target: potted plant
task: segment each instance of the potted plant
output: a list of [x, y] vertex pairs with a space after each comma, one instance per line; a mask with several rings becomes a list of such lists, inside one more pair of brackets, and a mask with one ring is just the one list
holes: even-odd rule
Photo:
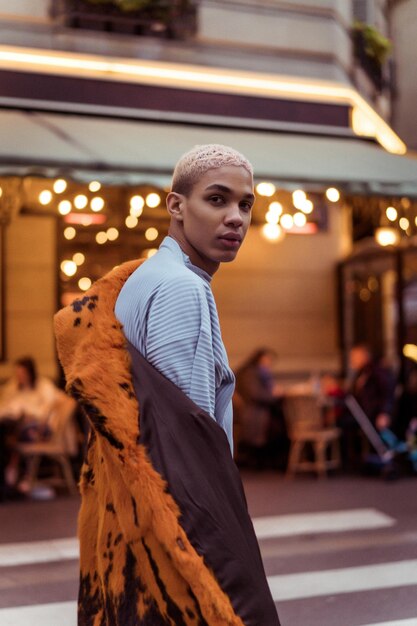
[[384, 87], [383, 69], [386, 61], [392, 50], [392, 45], [391, 41], [381, 34], [374, 26], [360, 22], [355, 22], [353, 28], [353, 40], [355, 57], [359, 60], [363, 68], [374, 83], [380, 90]]

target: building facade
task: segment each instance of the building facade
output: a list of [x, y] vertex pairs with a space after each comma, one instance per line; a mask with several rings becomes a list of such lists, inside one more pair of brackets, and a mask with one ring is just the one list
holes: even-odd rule
[[[150, 254], [166, 232], [167, 222], [162, 206], [171, 171], [178, 157], [195, 143], [226, 142], [243, 151], [254, 163], [258, 183], [273, 185], [273, 194], [260, 192], [247, 241], [234, 265], [223, 267], [213, 282], [225, 341], [234, 367], [257, 346], [272, 346], [279, 354], [278, 369], [282, 376], [302, 376], [341, 367], [336, 265], [352, 250], [351, 196], [412, 197], [417, 166], [410, 158], [391, 154], [404, 152], [405, 146], [388, 124], [391, 111], [391, 90], [361, 62], [352, 34], [354, 4], [345, 0], [297, 1], [205, 0], [171, 4], [171, 14], [125, 13], [79, 0], [23, 1], [16, 6], [0, 0], [0, 119], [4, 140], [0, 152], [3, 228], [3, 361], [0, 374], [7, 375], [12, 360], [28, 352], [37, 358], [44, 373], [55, 376], [57, 371], [51, 321], [56, 308], [81, 291], [80, 279], [94, 280], [127, 257]], [[90, 208], [95, 192], [103, 200], [104, 209]], [[293, 192], [301, 192], [308, 203], [298, 206]], [[76, 197], [83, 196], [88, 207], [76, 208]], [[265, 230], [265, 214], [269, 213], [273, 229]], [[55, 191], [55, 182], [64, 180], [65, 191]], [[147, 198], [154, 193], [160, 198], [156, 206]], [[305, 216], [299, 225], [294, 224], [296, 212]], [[100, 193], [91, 191], [91, 182], [101, 185]], [[97, 238], [102, 231], [107, 236], [102, 243]], [[332, 198], [329, 188], [339, 193]]]

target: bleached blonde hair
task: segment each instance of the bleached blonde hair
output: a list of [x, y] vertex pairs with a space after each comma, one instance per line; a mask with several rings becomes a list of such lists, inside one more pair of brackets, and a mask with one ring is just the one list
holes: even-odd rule
[[253, 167], [247, 158], [233, 148], [219, 144], [207, 144], [205, 145], [197, 145], [181, 157], [177, 163], [174, 170], [171, 188], [172, 191], [188, 196], [196, 182], [209, 170], [216, 169], [225, 166], [231, 166], [244, 167], [253, 177]]

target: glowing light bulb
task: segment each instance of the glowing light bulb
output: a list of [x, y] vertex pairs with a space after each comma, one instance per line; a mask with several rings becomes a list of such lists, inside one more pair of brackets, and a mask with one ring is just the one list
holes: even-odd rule
[[138, 221], [137, 217], [130, 215], [128, 216], [127, 216], [125, 220], [125, 224], [127, 227], [131, 229], [136, 227], [138, 223]]
[[135, 195], [131, 197], [130, 202], [130, 215], [135, 216], [133, 217], [138, 217], [142, 214], [145, 203], [145, 201], [143, 197], [139, 195]]
[[101, 188], [101, 183], [97, 181], [91, 181], [89, 185], [89, 190], [92, 192], [96, 192], [100, 190]]
[[257, 184], [256, 189], [256, 193], [257, 191], [258, 195], [266, 197], [270, 197], [275, 193], [276, 189], [275, 185], [269, 182], [262, 182]]
[[42, 191], [41, 191], [38, 197], [39, 201], [41, 205], [47, 205], [51, 202], [53, 195], [52, 197], [52, 192], [49, 190], [44, 190]]
[[58, 179], [54, 182], [53, 187], [53, 189], [55, 193], [59, 194], [64, 192], [67, 188], [67, 184], [66, 180], [62, 179]]
[[79, 252], [74, 254], [72, 259], [76, 264], [78, 266], [82, 265], [85, 261], [85, 256], [83, 253]]
[[78, 194], [74, 199], [74, 206], [78, 209], [80, 210], [85, 208], [86, 207], [88, 203], [88, 199], [86, 195], [82, 194]]
[[70, 213], [72, 209], [72, 206], [70, 201], [66, 200], [62, 200], [58, 205], [58, 212], [62, 215], [66, 215]]
[[79, 288], [83, 291], [86, 291], [91, 287], [92, 283], [91, 279], [87, 277], [83, 277], [79, 279], [78, 284]]
[[410, 224], [409, 220], [407, 218], [403, 217], [399, 220], [399, 225], [401, 229], [405, 231], [409, 228]]
[[299, 189], [300, 190], [295, 190], [292, 194], [292, 199], [294, 207], [300, 210], [302, 205], [306, 200], [307, 199], [306, 194], [304, 191]]
[[156, 248], [151, 248], [146, 250], [146, 257], [149, 258], [151, 257], [158, 252], [158, 249]]
[[276, 213], [269, 211], [268, 211], [265, 216], [265, 219], [267, 223], [272, 224], [278, 224], [279, 222], [280, 216]]
[[119, 236], [119, 232], [117, 228], [112, 227], [108, 229], [106, 234], [109, 241], [115, 241]]
[[396, 208], [391, 206], [388, 206], [386, 210], [386, 215], [389, 221], [394, 221], [396, 220], [398, 216], [398, 212]]
[[280, 221], [281, 226], [286, 230], [290, 230], [293, 226], [294, 224], [294, 220], [292, 215], [287, 213], [287, 214], [282, 215]]
[[73, 227], [66, 227], [64, 230], [64, 236], [67, 240], [71, 240], [75, 238], [76, 234], [76, 229]]
[[60, 266], [62, 271], [65, 275], [70, 277], [75, 275], [77, 271], [77, 266], [75, 262], [71, 260], [63, 260]]
[[154, 208], [160, 205], [161, 199], [160, 195], [156, 193], [151, 193], [146, 196], [146, 205], [151, 208]]
[[306, 225], [307, 219], [305, 214], [301, 212], [298, 212], [294, 214], [293, 219], [294, 225], [298, 227], [302, 227]]
[[159, 233], [157, 229], [153, 227], [149, 227], [145, 232], [145, 238], [149, 241], [153, 241], [158, 237]]
[[93, 212], [98, 212], [102, 210], [105, 204], [105, 202], [103, 198], [99, 196], [95, 196], [90, 202], [90, 206]]
[[107, 242], [108, 236], [107, 238], [107, 233], [104, 231], [99, 231], [96, 235], [96, 237], [95, 238], [97, 243], [101, 245]]
[[337, 202], [340, 198], [340, 193], [338, 189], [333, 187], [331, 187], [326, 190], [326, 196], [329, 201], [333, 202]]
[[261, 230], [262, 234], [267, 240], [272, 241], [277, 241], [283, 238], [284, 234], [282, 229], [279, 224], [273, 224], [267, 223], [263, 225]]
[[394, 228], [380, 227], [375, 232], [375, 237], [378, 244], [382, 246], [395, 245], [399, 240], [399, 234]]
[[269, 203], [269, 207], [268, 212], [275, 214], [279, 216], [283, 213], [283, 208], [281, 203], [276, 201]]

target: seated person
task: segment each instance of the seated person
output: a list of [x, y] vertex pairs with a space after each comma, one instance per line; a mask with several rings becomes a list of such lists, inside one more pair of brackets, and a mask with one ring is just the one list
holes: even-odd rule
[[272, 349], [262, 348], [255, 351], [241, 367], [236, 371], [236, 390], [241, 402], [239, 413], [239, 449], [245, 452], [247, 456], [252, 456], [257, 466], [262, 465], [265, 457], [269, 455], [268, 445], [274, 440], [274, 450], [278, 451], [279, 446], [275, 440], [283, 434], [286, 442], [286, 433], [280, 433], [284, 429], [284, 425], [272, 369], [276, 354]]
[[[30, 357], [17, 359], [14, 365], [14, 375], [6, 385], [0, 401], [0, 422], [3, 426], [8, 425], [8, 432], [16, 442], [34, 442], [47, 440], [51, 435], [51, 429], [49, 421], [55, 404], [61, 392], [48, 378], [38, 376], [35, 361]], [[19, 456], [14, 450], [9, 450], [9, 455], [8, 463], [5, 469], [5, 479], [7, 484], [11, 486], [15, 485], [18, 479], [19, 467]]]

